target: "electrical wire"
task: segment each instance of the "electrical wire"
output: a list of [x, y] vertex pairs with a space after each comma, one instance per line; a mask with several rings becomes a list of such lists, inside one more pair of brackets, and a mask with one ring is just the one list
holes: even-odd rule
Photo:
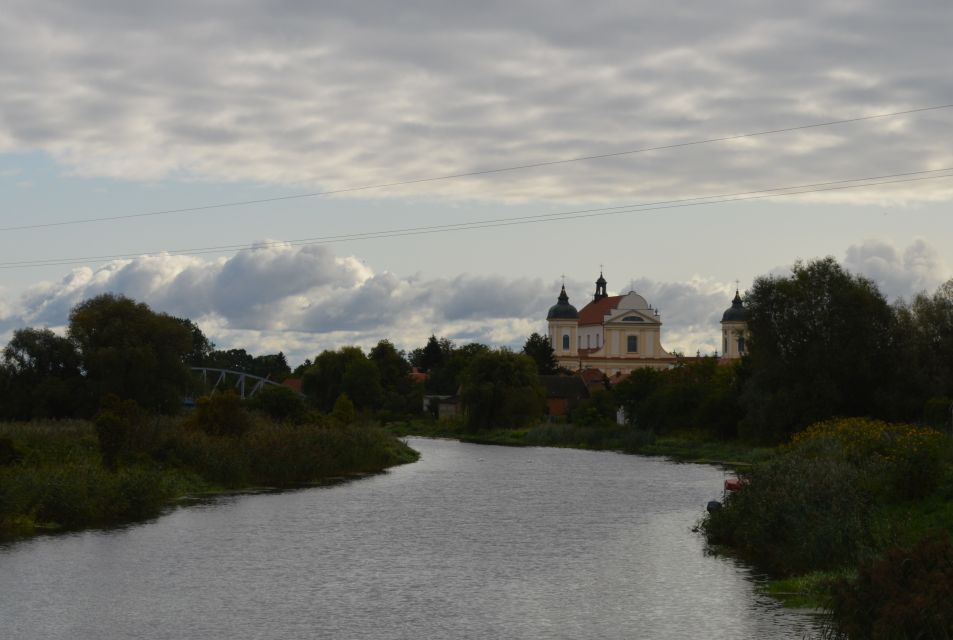
[[41, 260], [0, 262], [0, 269], [29, 268], [105, 262], [163, 255], [201, 255], [238, 249], [261, 250], [277, 246], [305, 246], [460, 231], [588, 218], [626, 213], [643, 213], [678, 208], [799, 195], [948, 178], [953, 178], [953, 166], [939, 169], [927, 170], [764, 189], [760, 190], [636, 204], [504, 218], [488, 219], [446, 224], [297, 239], [262, 242], [254, 244], [228, 245], [128, 254], [45, 259]]
[[681, 148], [803, 130], [847, 124], [877, 119], [953, 108], [952, 103], [858, 117], [717, 137], [664, 145], [524, 164], [436, 176], [305, 193], [170, 209], [117, 215], [0, 227], [0, 232], [9, 232], [158, 216], [206, 211], [225, 208], [247, 206], [284, 201], [404, 186], [509, 172], [579, 162]]

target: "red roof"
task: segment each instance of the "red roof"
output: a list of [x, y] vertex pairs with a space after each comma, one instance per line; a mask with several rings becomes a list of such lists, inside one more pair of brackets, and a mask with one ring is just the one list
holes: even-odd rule
[[302, 379], [296, 378], [286, 378], [281, 384], [288, 387], [297, 392], [300, 393], [302, 392]]
[[615, 308], [623, 296], [610, 296], [597, 301], [591, 302], [580, 310], [578, 324], [585, 325], [602, 324], [605, 316], [609, 310]]

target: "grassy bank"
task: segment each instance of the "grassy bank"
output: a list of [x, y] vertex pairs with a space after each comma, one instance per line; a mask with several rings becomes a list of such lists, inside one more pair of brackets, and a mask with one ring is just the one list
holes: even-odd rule
[[634, 454], [668, 457], [680, 461], [741, 467], [771, 458], [775, 450], [770, 447], [757, 447], [739, 442], [713, 439], [708, 433], [695, 430], [685, 430], [663, 435], [656, 435], [624, 426], [577, 426], [563, 423], [545, 424], [523, 429], [499, 429], [475, 432], [466, 431], [462, 424], [449, 421], [411, 421], [388, 424], [388, 430], [399, 436], [415, 436], [456, 439], [465, 442], [511, 446], [540, 446], [619, 451]]
[[[947, 435], [921, 427], [856, 418], [833, 420], [813, 425], [779, 450], [777, 455], [746, 470], [747, 485], [727, 499], [724, 508], [706, 517], [703, 527], [710, 542], [722, 546], [775, 577], [766, 590], [791, 605], [825, 608], [829, 613], [828, 637], [950, 637], [953, 633], [953, 443]], [[883, 632], [872, 633], [867, 625], [873, 624]]]
[[241, 435], [213, 436], [176, 419], [152, 419], [122, 451], [113, 470], [104, 464], [99, 438], [94, 424], [86, 421], [0, 423], [0, 537], [28, 535], [44, 531], [108, 526], [154, 517], [177, 500], [190, 494], [265, 487], [288, 487], [305, 485], [340, 476], [377, 472], [394, 465], [417, 460], [417, 454], [383, 429], [363, 426], [328, 426], [280, 424], [255, 416]]

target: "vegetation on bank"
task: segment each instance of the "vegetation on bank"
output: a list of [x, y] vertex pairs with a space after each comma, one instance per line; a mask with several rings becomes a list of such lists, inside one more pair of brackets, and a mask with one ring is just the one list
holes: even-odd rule
[[154, 517], [177, 499], [190, 494], [261, 487], [296, 487], [346, 475], [377, 472], [391, 466], [417, 460], [417, 453], [381, 428], [340, 423], [328, 418], [320, 423], [279, 422], [243, 407], [236, 397], [220, 394], [203, 403], [206, 409], [185, 417], [153, 417], [130, 401], [109, 400], [93, 421], [37, 421], [25, 423], [0, 423], [0, 536], [28, 535], [39, 531], [106, 526]]
[[[728, 496], [723, 508], [708, 515], [702, 526], [710, 542], [726, 546], [783, 581], [773, 584], [773, 590], [802, 598], [829, 609], [829, 637], [949, 637], [930, 632], [926, 635], [906, 634], [922, 620], [942, 621], [947, 634], [953, 634], [953, 572], [951, 544], [953, 540], [953, 444], [949, 437], [932, 429], [906, 424], [856, 418], [821, 421], [798, 434], [772, 458], [744, 470], [744, 488]], [[858, 633], [860, 618], [881, 629], [877, 634]]]
[[659, 435], [633, 428], [628, 425], [603, 424], [598, 426], [583, 426], [565, 422], [543, 423], [518, 429], [493, 429], [481, 431], [470, 431], [462, 421], [409, 420], [400, 422], [388, 423], [386, 429], [400, 437], [412, 436], [455, 439], [463, 442], [509, 446], [537, 446], [616, 451], [624, 453], [668, 457], [676, 461], [719, 465], [738, 468], [770, 458], [776, 450], [772, 447], [754, 446], [738, 441], [713, 439], [707, 432], [695, 430], [681, 430]]

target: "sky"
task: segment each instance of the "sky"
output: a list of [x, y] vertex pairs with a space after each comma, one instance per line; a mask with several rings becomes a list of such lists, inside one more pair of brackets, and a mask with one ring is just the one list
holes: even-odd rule
[[178, 1], [132, 3], [115, 0], [3, 0], [0, 32], [0, 340], [24, 325], [64, 330], [71, 306], [100, 293], [124, 294], [164, 312], [193, 319], [220, 348], [243, 348], [255, 354], [284, 351], [292, 365], [346, 343], [369, 347], [384, 337], [409, 350], [435, 335], [519, 348], [532, 331], [542, 332], [562, 281], [577, 308], [589, 301], [601, 268], [612, 294], [635, 289], [662, 312], [664, 347], [688, 353], [718, 349], [720, 318], [738, 285], [743, 292], [759, 276], [785, 273], [795, 261], [833, 256], [851, 271], [874, 279], [889, 300], [908, 299], [953, 277], [953, 78], [948, 69], [953, 7], [947, 0], [891, 1], [717, 2], [474, 2]]

